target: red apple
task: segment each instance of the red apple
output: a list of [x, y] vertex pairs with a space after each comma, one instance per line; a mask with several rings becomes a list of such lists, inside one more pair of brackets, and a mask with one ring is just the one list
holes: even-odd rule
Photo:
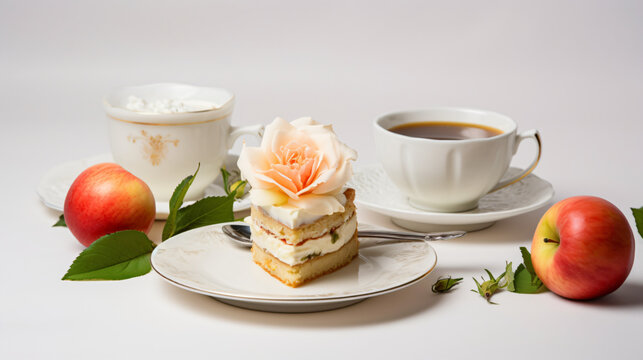
[[147, 184], [118, 165], [113, 163], [103, 163], [92, 166], [85, 170], [75, 179], [66, 196], [64, 207], [65, 222], [72, 233], [83, 245], [88, 246], [97, 239], [107, 234], [123, 230], [137, 230], [147, 233], [153, 224], [156, 215], [155, 202], [153, 195]]
[[590, 299], [605, 295], [614, 291], [623, 283], [629, 274], [634, 260], [634, 238], [630, 225], [621, 211], [611, 203], [601, 198], [588, 196], [579, 196], [562, 200], [551, 207], [540, 220], [532, 241], [531, 258], [535, 272], [548, 289], [561, 296], [572, 299]]

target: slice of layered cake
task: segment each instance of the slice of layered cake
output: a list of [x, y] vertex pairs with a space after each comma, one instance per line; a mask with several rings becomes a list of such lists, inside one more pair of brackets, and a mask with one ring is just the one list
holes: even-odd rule
[[253, 243], [252, 250], [253, 260], [267, 272], [285, 284], [294, 287], [340, 268], [351, 262], [358, 255], [357, 222], [354, 201], [355, 193], [353, 189], [345, 189], [344, 185], [352, 175], [351, 163], [358, 154], [338, 140], [331, 126], [319, 124], [309, 118], [302, 118], [289, 123], [279, 117], [267, 126], [260, 147], [243, 147], [238, 163], [242, 176], [251, 184], [250, 198], [252, 203], [250, 219]]
[[251, 211], [252, 248], [253, 260], [266, 271], [285, 284], [294, 287], [340, 268], [347, 264], [358, 255], [357, 221], [354, 203], [354, 189], [348, 189], [337, 198], [344, 207], [344, 211], [323, 216], [311, 222], [292, 221], [299, 209], [276, 207], [262, 207], [252, 206]]

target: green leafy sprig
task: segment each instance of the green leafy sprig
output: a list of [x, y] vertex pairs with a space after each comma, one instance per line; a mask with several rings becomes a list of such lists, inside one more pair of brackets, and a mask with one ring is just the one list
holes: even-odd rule
[[509, 291], [516, 293], [529, 294], [539, 293], [547, 290], [542, 282], [538, 277], [534, 270], [529, 251], [524, 247], [520, 247], [523, 262], [514, 270], [511, 262], [507, 262], [505, 272], [496, 278], [491, 273], [489, 270], [485, 269], [490, 279], [480, 283], [474, 278], [477, 288], [471, 291], [478, 293], [483, 297], [491, 304], [497, 304], [490, 301], [491, 296], [499, 290], [505, 288]]
[[[518, 266], [513, 274], [512, 286], [508, 290], [518, 293], [532, 294], [546, 291], [546, 288], [535, 272], [531, 260], [531, 256], [529, 252], [525, 247], [520, 247], [523, 263]], [[511, 269], [507, 270], [511, 272]]]
[[146, 274], [151, 270], [150, 255], [155, 246], [153, 242], [149, 240], [145, 233], [133, 230], [125, 230], [106, 235], [96, 240], [76, 258], [62, 279], [67, 280], [121, 280]]
[[635, 221], [638, 232], [641, 237], [643, 237], [643, 207], [637, 209], [635, 208], [631, 208]]
[[[125, 230], [106, 235], [96, 240], [76, 258], [62, 280], [122, 280], [147, 274], [151, 270], [150, 257], [155, 245], [144, 232], [132, 230]], [[227, 196], [215, 197], [207, 197], [198, 201], [191, 205], [182, 208], [184, 198], [188, 190], [199, 170], [198, 166], [196, 172], [183, 180], [175, 189], [170, 200], [170, 211], [162, 235], [163, 241], [179, 233], [203, 226], [234, 220], [232, 206], [234, 199], [234, 193]], [[53, 226], [65, 226], [58, 223], [64, 224], [64, 216], [60, 216], [59, 222]]]
[[[484, 277], [481, 277], [483, 283], [479, 283], [474, 277], [473, 279], [478, 289], [472, 289], [473, 292], [478, 293], [484, 298], [491, 304], [497, 305], [498, 304], [491, 301], [491, 297], [500, 289], [509, 285], [505, 278], [506, 272], [502, 273], [501, 275], [496, 278], [488, 269], [484, 269], [489, 276], [489, 280], [485, 280]], [[510, 262], [507, 266], [511, 266]]]
[[455, 279], [450, 276], [446, 278], [440, 278], [433, 284], [431, 288], [432, 292], [437, 293], [445, 293], [450, 292], [453, 287], [458, 284], [464, 279], [462, 278], [455, 278]]
[[189, 188], [193, 182], [200, 168], [200, 162], [194, 174], [187, 177], [176, 187], [169, 201], [169, 213], [164, 226], [162, 234], [162, 241], [164, 241], [172, 236], [176, 233], [178, 211], [181, 207], [185, 196]]

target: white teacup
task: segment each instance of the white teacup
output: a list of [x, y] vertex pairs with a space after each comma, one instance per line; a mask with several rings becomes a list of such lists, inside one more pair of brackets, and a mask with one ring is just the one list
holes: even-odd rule
[[[206, 187], [216, 179], [228, 151], [232, 146], [236, 138], [244, 134], [251, 134], [260, 137], [263, 132], [263, 126], [234, 127], [229, 123], [234, 103], [233, 93], [223, 89], [167, 83], [140, 86], [124, 87], [112, 92], [104, 98], [104, 107], [109, 119], [109, 129], [110, 143], [113, 157], [116, 162], [148, 184], [157, 200], [168, 201], [177, 185], [187, 176], [194, 173], [200, 162], [200, 170], [186, 196], [187, 201], [202, 196]], [[130, 110], [128, 104], [132, 109], [132, 96], [152, 103], [172, 99], [174, 104], [182, 102], [189, 105], [180, 112], [160, 113], [158, 109], [141, 108]]]
[[[517, 124], [507, 116], [487, 111], [459, 108], [434, 108], [425, 110], [392, 113], [379, 117], [373, 125], [378, 157], [386, 173], [397, 187], [408, 196], [410, 205], [422, 210], [445, 212], [457, 212], [469, 210], [476, 207], [480, 198], [487, 194], [519, 181], [530, 173], [536, 166], [540, 158], [541, 146], [540, 136], [537, 130], [530, 130], [517, 134]], [[500, 130], [501, 134], [490, 137], [455, 140], [440, 140], [408, 136], [392, 132], [388, 129], [405, 124], [422, 122], [442, 122], [480, 125]], [[538, 145], [538, 154], [528, 168], [512, 178], [499, 182], [508, 169], [521, 141], [528, 138], [534, 139]]]

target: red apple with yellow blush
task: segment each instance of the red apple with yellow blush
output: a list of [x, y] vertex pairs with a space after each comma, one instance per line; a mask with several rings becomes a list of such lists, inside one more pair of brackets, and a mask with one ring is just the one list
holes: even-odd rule
[[623, 214], [616, 206], [601, 198], [588, 196], [579, 196], [562, 200], [551, 207], [540, 220], [532, 241], [531, 258], [535, 272], [548, 289], [561, 296], [572, 299], [591, 299], [611, 293], [623, 284], [630, 272], [634, 259], [634, 238], [631, 227]]
[[67, 226], [75, 237], [84, 245], [88, 246], [97, 239], [107, 234], [123, 230], [137, 230], [147, 233], [153, 225], [156, 213], [154, 196], [147, 184], [118, 165], [113, 163], [102, 163], [90, 167], [85, 170], [75, 179], [67, 193], [64, 206], [64, 215]]

